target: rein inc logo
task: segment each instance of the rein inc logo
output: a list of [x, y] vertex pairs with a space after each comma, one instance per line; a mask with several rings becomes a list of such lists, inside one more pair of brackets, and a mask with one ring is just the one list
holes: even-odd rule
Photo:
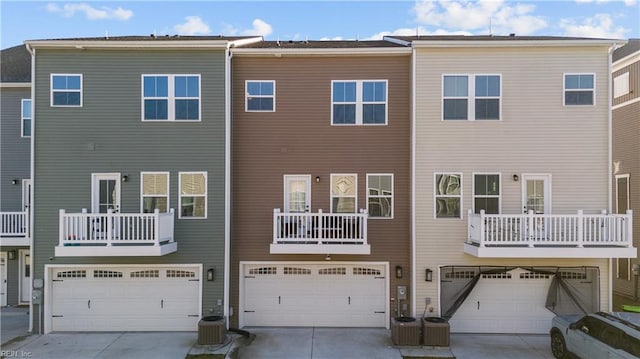
[[22, 350], [4, 350], [0, 351], [0, 358], [4, 359], [5, 358], [31, 358], [33, 357], [31, 352], [26, 351]]

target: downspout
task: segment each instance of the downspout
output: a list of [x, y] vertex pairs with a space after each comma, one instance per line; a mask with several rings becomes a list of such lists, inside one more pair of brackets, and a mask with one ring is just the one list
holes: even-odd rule
[[[608, 82], [607, 86], [608, 92], [608, 168], [608, 209], [609, 213], [612, 213], [613, 207], [612, 208], [613, 172], [613, 163], [612, 165], [613, 157], [613, 137], [612, 130], [613, 132], [612, 115], [612, 93], [611, 89], [612, 79], [612, 55], [618, 45], [614, 44], [609, 47], [607, 60], [608, 62], [608, 77], [607, 75]], [[609, 258], [608, 283], [608, 304], [607, 311], [612, 311], [613, 305], [613, 258]]]
[[[35, 124], [36, 120], [35, 111], [35, 74], [36, 50], [31, 48], [28, 43], [25, 43], [26, 50], [31, 54], [31, 127], [30, 150], [30, 172], [31, 188], [29, 198], [30, 205], [29, 208], [29, 230], [30, 234], [29, 243], [29, 253], [33, 264], [34, 252], [34, 247], [33, 243], [34, 233], [34, 220], [33, 216], [35, 180], [34, 180], [35, 136]], [[32, 299], [29, 302], [29, 332], [33, 333], [33, 312], [34, 314]], [[32, 284], [29, 287], [29, 297], [32, 298]], [[41, 318], [39, 318], [39, 327], [42, 327]], [[33, 280], [33, 271], [32, 269], [31, 274]]]
[[417, 282], [416, 278], [417, 274], [416, 261], [416, 252], [415, 219], [416, 215], [415, 213], [416, 193], [415, 189], [416, 185], [415, 175], [416, 141], [416, 57], [416, 50], [412, 43], [411, 94], [411, 177], [411, 245], [412, 277], [412, 286], [413, 290], [412, 303], [412, 316], [416, 318], [417, 290]]
[[224, 233], [225, 237], [224, 260], [224, 311], [223, 315], [227, 319], [226, 324], [228, 329], [230, 321], [229, 317], [230, 313], [230, 296], [229, 292], [230, 288], [230, 229], [231, 222], [230, 215], [231, 206], [230, 202], [231, 192], [230, 188], [231, 184], [231, 117], [231, 65], [232, 53], [230, 50], [231, 43], [227, 43], [225, 54], [225, 193], [224, 197], [225, 201], [225, 208]]

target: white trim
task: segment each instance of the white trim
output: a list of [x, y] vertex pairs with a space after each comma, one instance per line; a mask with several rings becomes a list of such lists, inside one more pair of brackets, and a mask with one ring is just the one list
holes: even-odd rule
[[[231, 309], [230, 296], [231, 257], [231, 176], [231, 142], [232, 100], [231, 93], [232, 89], [231, 82], [231, 65], [232, 55], [229, 45], [225, 52], [225, 145], [225, 152], [224, 193], [224, 258], [223, 301], [223, 315], [229, 319]], [[226, 327], [229, 328], [230, 320], [226, 319]]]
[[27, 88], [31, 87], [31, 82], [0, 82], [0, 88]]
[[[331, 107], [330, 111], [331, 115], [331, 126], [384, 126], [388, 125], [389, 89], [388, 80], [384, 79], [365, 79], [363, 80], [331, 80]], [[355, 83], [356, 87], [356, 98], [355, 102], [334, 102], [333, 96], [334, 96], [334, 83]], [[384, 82], [385, 86], [385, 101], [364, 101], [363, 97], [364, 91], [364, 83], [375, 83], [378, 82]], [[355, 123], [334, 123], [334, 110], [333, 108], [335, 104], [354, 105], [355, 107]], [[364, 123], [364, 105], [380, 105], [385, 105], [385, 123]]]
[[525, 199], [527, 193], [526, 182], [528, 179], [537, 180], [544, 180], [545, 185], [543, 189], [545, 198], [544, 209], [546, 214], [552, 214], [552, 175], [549, 173], [522, 173], [520, 177], [521, 185], [521, 206], [523, 213], [526, 213], [527, 204]]
[[630, 79], [628, 71], [616, 76], [613, 80], [614, 94], [614, 98], [616, 98], [629, 94], [630, 90]]
[[416, 71], [417, 67], [416, 50], [412, 48], [412, 59], [411, 91], [411, 158], [410, 179], [411, 177], [410, 192], [410, 225], [411, 247], [411, 264], [412, 268], [411, 283], [413, 290], [413, 295], [411, 295], [411, 300], [412, 316], [416, 318], [417, 290], [417, 282], [416, 275], [417, 271], [416, 254], [416, 223], [415, 219], [416, 215], [416, 132]]
[[215, 40], [165, 40], [159, 39], [141, 40], [116, 40], [110, 41], [106, 40], [39, 40], [25, 41], [26, 45], [34, 49], [51, 48], [69, 48], [78, 50], [82, 50], [90, 48], [101, 49], [113, 49], [132, 48], [137, 50], [154, 49], [174, 49], [179, 50], [185, 48], [191, 48], [201, 50], [218, 49], [222, 50], [227, 48], [229, 41], [225, 39]]
[[[394, 204], [395, 196], [395, 188], [394, 173], [366, 173], [366, 194], [365, 192], [366, 200], [366, 205], [367, 213], [369, 214], [368, 219], [373, 219], [375, 220], [380, 219], [385, 220], [394, 219], [394, 212], [395, 202]], [[391, 197], [390, 203], [391, 209], [390, 216], [372, 216], [369, 207], [369, 200], [370, 196], [369, 189], [369, 176], [387, 176], [391, 178], [391, 194], [389, 195], [378, 194], [373, 198], [386, 198]]]
[[62, 246], [58, 245], [54, 247], [54, 253], [55, 257], [141, 257], [154, 257], [163, 256], [177, 251], [177, 242], [164, 243], [164, 244], [149, 246], [140, 245], [126, 246]]
[[140, 213], [144, 213], [144, 197], [164, 197], [160, 195], [144, 195], [144, 175], [166, 175], [166, 186], [167, 192], [165, 196], [167, 203], [167, 213], [170, 209], [170, 172], [166, 172], [158, 171], [160, 172], [146, 171], [142, 171], [140, 174]]
[[[176, 122], [180, 123], [185, 122], [189, 123], [198, 122], [202, 122], [202, 83], [200, 74], [141, 74], [141, 122]], [[179, 97], [175, 95], [175, 79], [178, 77], [197, 77], [198, 81], [198, 97]], [[145, 97], [144, 90], [144, 81], [146, 77], [167, 77], [167, 97], [155, 97], [153, 96]], [[198, 100], [198, 119], [176, 119], [175, 100]], [[154, 100], [167, 100], [167, 119], [145, 119], [145, 99]]]
[[[433, 219], [442, 220], [461, 220], [464, 218], [463, 195], [463, 175], [462, 171], [456, 172], [437, 171], [433, 173]], [[437, 195], [437, 175], [454, 175], [459, 176], [460, 180], [460, 195]], [[437, 218], [437, 197], [458, 198], [460, 199], [460, 216], [456, 218], [452, 217], [447, 217]]]
[[311, 55], [318, 56], [329, 56], [344, 55], [348, 56], [369, 55], [400, 55], [409, 56], [411, 53], [411, 48], [407, 47], [375, 47], [371, 48], [300, 48], [296, 49], [274, 48], [234, 48], [231, 50], [234, 56], [271, 56], [275, 57], [288, 56], [307, 56]]
[[305, 212], [311, 212], [311, 204], [312, 206], [311, 197], [311, 175], [305, 174], [300, 175], [290, 174], [284, 174], [283, 177], [283, 211], [286, 213], [290, 213], [289, 202], [289, 180], [294, 179], [301, 179], [306, 181], [306, 185]]
[[[83, 107], [83, 74], [61, 73], [50, 73], [50, 107], [74, 108]], [[80, 77], [80, 89], [58, 89], [54, 90], [53, 86], [54, 78], [58, 76], [71, 77]], [[80, 96], [79, 105], [54, 105], [54, 92], [74, 93], [79, 92]], [[32, 117], [33, 119], [33, 112]]]
[[[35, 107], [34, 103], [36, 86], [35, 85], [36, 63], [36, 49], [32, 49], [29, 44], [25, 44], [25, 48], [31, 54], [31, 81], [30, 85], [31, 89], [32, 109], [31, 112], [32, 118], [31, 129], [32, 131], [30, 145], [30, 178], [32, 182], [29, 201], [31, 205], [29, 209], [29, 226], [31, 234], [29, 237], [29, 248], [32, 259], [35, 255], [34, 248], [34, 215], [34, 195], [35, 185], [34, 187], [35, 179]], [[28, 331], [33, 333], [34, 309], [32, 301], [29, 302], [29, 322]], [[34, 265], [32, 269], [36, 269]], [[41, 318], [37, 319], [40, 321]]]
[[[208, 175], [207, 171], [183, 171], [178, 173], [178, 197], [179, 201], [178, 218], [181, 219], [198, 220], [203, 219], [207, 219], [208, 215]], [[183, 173], [184, 175], [191, 174], [202, 174], [204, 177], [204, 189], [205, 191], [203, 195], [183, 195], [181, 186], [182, 182], [182, 177]], [[188, 216], [182, 217], [182, 197], [204, 197], [204, 217]]]
[[[31, 179], [23, 179], [22, 182], [22, 209], [28, 212], [31, 206], [31, 202], [30, 194], [32, 190], [31, 185], [33, 184], [32, 183]], [[25, 195], [26, 194], [30, 197], [27, 199]]]
[[[471, 207], [474, 214], [475, 212], [475, 201], [476, 197], [487, 198], [498, 198], [498, 214], [502, 214], [502, 184], [503, 186], [502, 178], [502, 174], [497, 171], [495, 172], [472, 172], [472, 202]], [[499, 195], [476, 195], [475, 179], [476, 175], [483, 175], [487, 176], [492, 175], [497, 175], [499, 182], [499, 189], [498, 187]]]
[[[245, 80], [245, 112], [276, 112], [276, 80]], [[271, 83], [273, 87], [273, 95], [264, 95], [260, 94], [251, 96], [251, 97], [256, 98], [271, 98], [273, 101], [273, 108], [270, 110], [248, 110], [248, 104], [250, 96], [248, 89], [248, 83]]]
[[640, 61], [640, 51], [635, 52], [615, 61], [612, 65], [612, 72], [613, 72], [617, 71], [634, 63]]
[[[346, 213], [344, 212], [333, 212], [333, 198], [354, 198], [354, 212], [345, 212], [348, 213], [358, 213], [358, 177], [357, 173], [330, 173], [330, 186], [329, 190], [330, 198], [330, 213]], [[339, 176], [343, 177], [352, 176], [354, 177], [354, 196], [348, 195], [342, 196], [333, 194], [334, 180], [334, 176]]]
[[616, 105], [612, 107], [612, 110], [614, 110], [630, 105], [635, 103], [640, 102], [640, 97], [637, 97], [635, 98]]
[[573, 247], [480, 247], [472, 244], [464, 243], [464, 253], [480, 258], [600, 258], [600, 259], [621, 257], [626, 258], [630, 257], [635, 258], [637, 254], [637, 248], [629, 247], [585, 247], [583, 248]]
[[[471, 48], [478, 47], [482, 48], [505, 47], [556, 47], [607, 46], [611, 46], [615, 44], [625, 44], [627, 40], [620, 40], [582, 39], [561, 38], [556, 40], [546, 39], [507, 39], [503, 40], [495, 39], [444, 40], [427, 40], [413, 39], [411, 42], [413, 47], [450, 48]], [[429, 36], [424, 37], [429, 38]]]
[[[0, 251], [0, 260], [3, 259], [5, 267], [3, 271], [0, 274], [0, 291], [2, 291], [0, 298], [0, 306], [6, 306], [8, 303], [8, 253], [5, 251]], [[4, 286], [4, 290], [2, 290], [2, 286]]]
[[[30, 255], [29, 250], [27, 249], [18, 249], [19, 262], [19, 266], [18, 295], [18, 303], [23, 304], [30, 303], [31, 295], [31, 291], [32, 289], [30, 285], [28, 289], [29, 291], [27, 296], [27, 300], [25, 301], [22, 300], [23, 281], [24, 275], [25, 256]], [[33, 277], [32, 276], [33, 270], [33, 262], [30, 257], [30, 271], [29, 269], [30, 274], [29, 278]], [[31, 280], [28, 282], [31, 283]]]
[[115, 184], [116, 198], [114, 199], [116, 203], [113, 210], [117, 212], [121, 211], [120, 210], [121, 198], [121, 173], [91, 173], [91, 209], [92, 213], [99, 213], [99, 184], [98, 186], [100, 180], [114, 180]]
[[32, 100], [30, 99], [21, 99], [21, 126], [20, 137], [23, 138], [30, 138], [31, 136], [32, 135], [25, 136], [25, 120], [29, 120], [30, 122], [30, 134], [32, 130], [32, 126], [33, 114], [29, 117], [25, 117], [24, 110], [25, 102], [29, 101], [29, 108], [31, 112], [33, 109]]
[[194, 267], [198, 272], [200, 277], [198, 305], [199, 312], [199, 316], [202, 317], [203, 285], [204, 280], [203, 271], [203, 263], [174, 263], [170, 264], [44, 264], [44, 297], [42, 302], [44, 307], [44, 317], [42, 318], [44, 323], [44, 334], [47, 334], [51, 332], [52, 320], [51, 314], [53, 299], [51, 295], [52, 293], [51, 271], [58, 268], [92, 268], [96, 267], [109, 268], [127, 267], [132, 268], [140, 268], [151, 267], [160, 268], [183, 267]]
[[[441, 121], [449, 121], [453, 122], [460, 121], [478, 121], [483, 122], [498, 121], [502, 121], [503, 90], [502, 79], [502, 74], [496, 73], [459, 74], [442, 73], [441, 78]], [[447, 99], [467, 99], [467, 119], [444, 119], [444, 101]], [[497, 99], [499, 102], [498, 115], [498, 119], [476, 119], [476, 110], [475, 101], [483, 99]], [[499, 96], [477, 96], [475, 90], [477, 77], [489, 77], [492, 76], [497, 76], [499, 79]], [[445, 96], [444, 81], [445, 77], [455, 77], [467, 77], [467, 96]]]
[[[596, 73], [583, 72], [585, 73], [563, 73], [562, 82], [562, 86], [563, 90], [562, 95], [562, 99], [563, 107], [585, 107], [589, 106], [591, 107], [595, 107], [597, 98], [596, 93]], [[593, 76], [593, 87], [589, 89], [590, 88], [568, 89], [566, 87], [566, 77], [574, 75], [589, 75]], [[592, 104], [566, 104], [566, 92], [585, 92], [587, 91], [591, 91], [593, 96], [592, 100]], [[611, 75], [608, 76], [611, 77]]]
[[390, 36], [383, 36], [383, 40], [386, 41], [396, 44], [402, 45], [405, 46], [411, 46], [411, 41], [407, 41], [403, 40]]

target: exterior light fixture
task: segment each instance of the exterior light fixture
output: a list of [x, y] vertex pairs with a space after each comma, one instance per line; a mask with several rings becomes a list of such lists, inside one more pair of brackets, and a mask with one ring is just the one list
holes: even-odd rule
[[318, 183], [320, 183], [321, 178], [319, 177], [321, 176], [316, 176], [315, 178], [315, 182]]
[[214, 281], [214, 268], [209, 268], [207, 271], [207, 281]]
[[425, 281], [428, 282], [432, 282], [433, 280], [433, 271], [431, 269], [427, 268], [425, 271]]
[[16, 252], [15, 250], [11, 250], [7, 252], [8, 261], [9, 260], [15, 260], [16, 258]]
[[327, 254], [325, 258], [326, 261], [330, 261], [331, 259], [331, 255], [329, 254]]
[[121, 179], [122, 182], [128, 182], [129, 178], [130, 177], [126, 174], [124, 174]]
[[396, 273], [396, 278], [402, 278], [403, 276], [403, 270], [402, 266], [397, 265], [395, 269]]
[[516, 182], [519, 181], [519, 177], [518, 174], [513, 174], [512, 178], [514, 179], [512, 180]]
[[20, 180], [18, 179], [12, 179], [11, 183], [13, 184], [11, 185], [15, 185], [19, 184]]

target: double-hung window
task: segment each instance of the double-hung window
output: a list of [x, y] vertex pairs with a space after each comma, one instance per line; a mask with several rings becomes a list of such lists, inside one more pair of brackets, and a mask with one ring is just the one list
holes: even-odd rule
[[247, 80], [245, 83], [246, 92], [245, 97], [245, 112], [275, 112], [275, 81], [259, 81]]
[[482, 209], [488, 214], [500, 214], [500, 174], [474, 174], [474, 212], [479, 214]]
[[51, 74], [51, 106], [60, 107], [82, 107], [82, 74]]
[[568, 106], [571, 105], [594, 105], [595, 101], [595, 74], [564, 74], [564, 105]]
[[501, 96], [501, 75], [486, 75], [482, 74], [470, 75], [455, 75], [443, 75], [443, 81], [442, 96], [443, 100], [442, 109], [443, 120], [500, 120]]
[[333, 213], [356, 213], [357, 197], [357, 174], [331, 174], [331, 204], [332, 202], [331, 211]]
[[201, 117], [200, 82], [200, 75], [142, 75], [142, 95], [143, 121], [200, 121]]
[[141, 172], [141, 209], [142, 213], [153, 213], [157, 209], [161, 212], [167, 212], [169, 207], [169, 172]]
[[179, 218], [199, 218], [203, 219], [207, 217], [207, 172], [179, 172], [179, 205], [180, 209]]
[[614, 98], [618, 98], [627, 94], [630, 92], [630, 81], [629, 72], [626, 72], [620, 75], [619, 75], [614, 78]]
[[332, 83], [332, 125], [387, 125], [387, 80], [351, 80], [347, 81], [339, 80], [334, 80]]
[[393, 181], [393, 174], [367, 174], [367, 209], [370, 218], [393, 218], [393, 190], [394, 186]]
[[21, 104], [21, 137], [30, 137], [31, 135], [32, 112], [31, 107], [32, 102], [31, 99], [22, 99]]
[[435, 199], [434, 203], [435, 205], [435, 218], [462, 218], [462, 214], [461, 210], [462, 206], [462, 174], [458, 173], [435, 173], [434, 189]]

